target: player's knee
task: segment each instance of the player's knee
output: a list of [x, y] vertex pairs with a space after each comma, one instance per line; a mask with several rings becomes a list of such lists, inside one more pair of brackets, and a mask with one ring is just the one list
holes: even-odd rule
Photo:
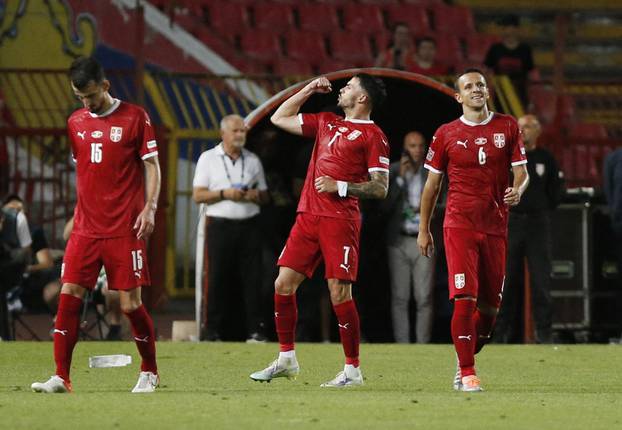
[[62, 286], [61, 290], [61, 294], [65, 294], [73, 296], [82, 299], [86, 291], [86, 289], [76, 284], [73, 284], [67, 283]]
[[275, 290], [276, 294], [283, 295], [291, 295], [295, 293], [295, 286], [292, 282], [288, 282], [287, 280], [280, 276], [275, 280]]

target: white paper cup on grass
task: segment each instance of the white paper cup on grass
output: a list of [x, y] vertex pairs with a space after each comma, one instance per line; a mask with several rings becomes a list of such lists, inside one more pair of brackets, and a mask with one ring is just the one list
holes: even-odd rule
[[132, 363], [132, 359], [130, 355], [118, 354], [113, 355], [107, 355], [93, 356], [89, 357], [89, 368], [98, 368], [121, 367], [126, 366]]

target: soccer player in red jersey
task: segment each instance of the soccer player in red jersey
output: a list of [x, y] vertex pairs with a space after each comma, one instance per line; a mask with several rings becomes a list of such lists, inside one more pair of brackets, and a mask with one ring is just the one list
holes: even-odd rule
[[[483, 73], [476, 69], [468, 69], [456, 78], [456, 99], [462, 106], [463, 114], [459, 119], [443, 125], [436, 131], [424, 165], [429, 171], [421, 200], [421, 220], [418, 242], [421, 253], [430, 257], [434, 244], [430, 229], [430, 220], [441, 186], [442, 175], [447, 173], [449, 185], [444, 224], [444, 239], [448, 267], [450, 298], [455, 301], [451, 325], [452, 338], [457, 353], [458, 367], [453, 389], [464, 391], [481, 391], [480, 382], [476, 375], [474, 357], [489, 339], [501, 301], [505, 274], [507, 237], [508, 207], [518, 204], [529, 180], [526, 168], [526, 157], [517, 122], [512, 116], [490, 112], [487, 107], [488, 87]], [[513, 182], [510, 187], [510, 169], [513, 174]]]
[[153, 392], [159, 383], [156, 361], [155, 337], [153, 323], [141, 301], [141, 288], [150, 284], [145, 239], [152, 233], [160, 186], [160, 171], [153, 129], [147, 114], [142, 108], [113, 98], [109, 93], [110, 85], [100, 64], [94, 58], [80, 57], [73, 62], [69, 70], [69, 75], [73, 92], [85, 107], [72, 113], [68, 121], [68, 134], [76, 167], [77, 202], [74, 214], [74, 227], [67, 245], [62, 266], [62, 285], [54, 331], [54, 356], [57, 371], [47, 382], [31, 384], [34, 392], [71, 392], [70, 371], [72, 353], [79, 336], [80, 312], [85, 292], [95, 286], [101, 266], [105, 267], [110, 288], [120, 292], [121, 308], [130, 321], [134, 338], [142, 359], [141, 372], [133, 393]]
[[360, 324], [357, 310], [352, 298], [352, 284], [356, 279], [358, 267], [360, 226], [361, 222], [358, 199], [383, 199], [388, 190], [389, 147], [385, 134], [369, 119], [372, 109], [378, 107], [387, 95], [382, 81], [365, 74], [360, 74], [353, 77], [339, 92], [338, 103], [345, 113], [345, 118], [332, 113], [298, 114], [301, 107], [313, 93], [327, 93], [332, 90], [330, 81], [324, 77], [317, 78], [283, 103], [271, 117], [272, 123], [290, 133], [315, 138], [315, 144], [298, 208], [298, 215], [278, 262], [279, 274], [275, 282], [275, 323], [280, 346], [280, 356], [267, 368], [249, 375], [255, 381], [268, 381], [277, 377], [293, 378], [300, 372], [294, 349], [294, 336], [297, 317], [296, 290], [305, 278], [310, 278], [320, 261], [324, 260], [331, 301], [338, 320], [339, 331], [345, 355], [345, 368], [333, 380], [323, 383], [322, 387], [344, 387], [364, 384], [359, 365]]

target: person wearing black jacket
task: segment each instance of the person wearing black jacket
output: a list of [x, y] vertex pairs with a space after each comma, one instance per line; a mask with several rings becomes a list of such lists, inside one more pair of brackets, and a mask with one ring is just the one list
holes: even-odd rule
[[537, 146], [537, 141], [541, 131], [540, 123], [534, 115], [525, 115], [518, 120], [527, 154], [530, 183], [519, 204], [511, 208], [509, 217], [507, 267], [503, 300], [494, 337], [497, 342], [507, 343], [517, 341], [517, 337], [521, 332], [518, 326], [520, 320], [517, 316], [520, 306], [524, 283], [524, 260], [526, 257], [530, 280], [532, 309], [537, 343], [550, 343], [552, 339], [552, 301], [550, 293], [551, 249], [550, 214], [560, 203], [564, 190], [563, 174], [560, 170], [552, 154], [545, 149]]

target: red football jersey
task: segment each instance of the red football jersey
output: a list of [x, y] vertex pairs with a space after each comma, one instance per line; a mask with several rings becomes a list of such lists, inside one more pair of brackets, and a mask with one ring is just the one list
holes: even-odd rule
[[304, 136], [316, 138], [297, 212], [306, 212], [314, 215], [352, 219], [360, 219], [360, 212], [358, 198], [349, 196], [345, 198], [339, 197], [337, 193], [318, 193], [314, 186], [315, 178], [322, 176], [329, 176], [336, 180], [358, 183], [369, 181], [369, 173], [376, 171], [389, 172], [389, 146], [387, 138], [379, 127], [372, 120], [356, 120], [345, 119], [333, 113], [320, 113], [318, 114], [300, 114], [299, 118]]
[[76, 165], [77, 189], [77, 203], [74, 213], [74, 232], [83, 236], [103, 238], [134, 235], [133, 224], [145, 205], [143, 159], [157, 155], [157, 147], [152, 126], [147, 114], [141, 107], [114, 99], [113, 104], [109, 110], [100, 115], [93, 114], [86, 109], [80, 109], [73, 113], [68, 120], [68, 132]]
[[491, 113], [487, 119], [479, 124], [471, 122], [462, 117], [439, 128], [435, 134], [427, 155], [425, 167], [434, 173], [447, 173], [449, 184], [444, 226], [467, 229], [494, 235], [506, 235], [507, 229], [508, 206], [503, 202], [504, 193], [509, 184], [511, 166], [527, 163], [525, 151], [516, 120], [512, 116], [495, 113]]

